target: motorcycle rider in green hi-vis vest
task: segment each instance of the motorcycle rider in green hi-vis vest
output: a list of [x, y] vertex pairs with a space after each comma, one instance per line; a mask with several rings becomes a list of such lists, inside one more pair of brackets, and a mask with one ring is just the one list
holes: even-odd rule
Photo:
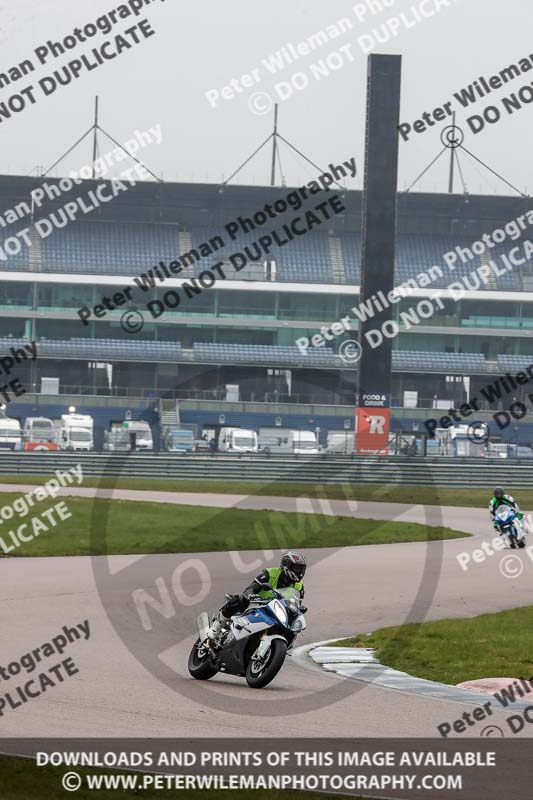
[[[260, 588], [265, 584], [269, 584], [273, 589], [294, 588], [300, 592], [300, 600], [303, 599], [304, 593], [303, 579], [307, 566], [305, 556], [299, 553], [290, 551], [283, 555], [279, 567], [266, 568], [258, 575], [254, 579], [241, 595], [226, 595], [226, 602], [215, 617], [208, 631], [207, 636], [212, 646], [217, 647], [221, 645], [230, 620], [232, 616], [244, 613], [250, 602], [254, 598], [269, 598], [274, 596], [272, 591]], [[301, 611], [305, 613], [307, 609], [302, 606]]]

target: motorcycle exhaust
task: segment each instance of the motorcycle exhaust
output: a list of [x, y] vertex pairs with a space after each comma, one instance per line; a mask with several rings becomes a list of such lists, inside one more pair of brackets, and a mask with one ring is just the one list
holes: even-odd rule
[[209, 629], [210, 625], [210, 621], [209, 616], [207, 612], [203, 612], [198, 616], [197, 621], [199, 636], [200, 639], [203, 643], [207, 637], [207, 633]]

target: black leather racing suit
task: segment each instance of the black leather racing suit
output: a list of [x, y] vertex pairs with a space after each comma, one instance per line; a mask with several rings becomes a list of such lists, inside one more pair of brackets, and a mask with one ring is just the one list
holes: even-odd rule
[[[238, 614], [242, 614], [248, 607], [251, 597], [259, 592], [261, 584], [269, 583], [269, 576], [267, 568], [257, 575], [250, 585], [246, 587], [241, 595], [233, 595], [220, 610], [221, 615], [228, 619], [232, 616]], [[290, 586], [294, 583], [283, 571], [278, 580], [278, 588], [282, 589]], [[301, 600], [304, 596], [303, 586], [300, 592]]]

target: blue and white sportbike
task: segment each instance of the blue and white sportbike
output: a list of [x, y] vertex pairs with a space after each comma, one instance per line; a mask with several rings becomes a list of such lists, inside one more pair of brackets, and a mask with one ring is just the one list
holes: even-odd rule
[[208, 614], [204, 611], [198, 618], [199, 636], [192, 649], [188, 663], [189, 672], [195, 679], [206, 680], [221, 672], [244, 677], [251, 688], [262, 688], [268, 685], [278, 673], [284, 662], [287, 650], [291, 648], [297, 636], [305, 630], [306, 624], [299, 590], [291, 587], [275, 590], [268, 584], [261, 584], [260, 591], [268, 590], [273, 592], [274, 598], [251, 597], [247, 611], [231, 618], [216, 643], [211, 643], [207, 637], [210, 622]]
[[504, 536], [511, 549], [520, 548], [524, 548], [526, 543], [525, 538], [526, 533], [521, 519], [522, 515], [517, 513], [514, 509], [507, 505], [501, 504], [495, 512], [495, 523], [497, 524], [500, 534]]

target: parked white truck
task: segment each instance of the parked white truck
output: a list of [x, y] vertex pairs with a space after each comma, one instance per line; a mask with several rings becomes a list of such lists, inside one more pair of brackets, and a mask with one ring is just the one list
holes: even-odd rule
[[258, 448], [258, 437], [256, 431], [239, 428], [223, 427], [219, 431], [218, 446], [219, 451], [228, 452], [257, 452]]
[[29, 417], [25, 419], [22, 431], [22, 448], [27, 451], [52, 450], [58, 450], [58, 445], [56, 439], [56, 431], [53, 423], [51, 419], [43, 417]]
[[126, 420], [120, 423], [112, 423], [110, 430], [105, 432], [103, 449], [110, 452], [117, 451], [122, 451], [153, 450], [153, 438], [151, 428], [148, 422], [141, 420]]
[[20, 421], [16, 419], [12, 419], [7, 417], [0, 412], [0, 450], [20, 450], [22, 446], [22, 437]]
[[62, 415], [60, 419], [53, 422], [56, 433], [56, 440], [60, 450], [83, 451], [88, 451], [94, 449], [94, 440], [93, 436], [94, 420], [90, 415], [78, 414], [73, 411], [69, 411], [69, 413]]
[[293, 430], [278, 428], [261, 428], [259, 431], [259, 449], [267, 453], [318, 454], [319, 450], [316, 434], [312, 431], [300, 430]]

